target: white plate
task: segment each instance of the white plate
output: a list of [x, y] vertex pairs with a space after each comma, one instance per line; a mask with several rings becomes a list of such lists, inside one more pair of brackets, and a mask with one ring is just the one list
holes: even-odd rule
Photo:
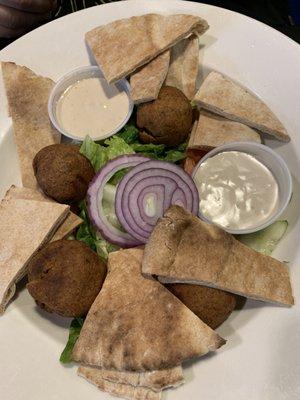
[[[135, 0], [97, 7], [73, 14], [45, 25], [16, 41], [0, 53], [1, 60], [10, 60], [28, 66], [38, 73], [56, 80], [63, 74], [76, 67], [88, 64], [89, 60], [84, 41], [84, 33], [94, 27], [115, 19], [152, 12], [169, 13], [195, 13], [207, 19], [211, 27], [201, 40], [203, 46], [201, 53], [205, 73], [212, 68], [221, 71], [248, 87], [266, 101], [286, 126], [292, 138], [290, 143], [269, 142], [287, 161], [294, 178], [294, 194], [286, 215], [290, 223], [288, 233], [274, 254], [278, 259], [289, 261], [296, 303], [291, 310], [250, 301], [242, 311], [234, 313], [218, 331], [229, 342], [216, 354], [190, 364], [185, 371], [187, 384], [167, 394], [167, 399], [246, 400], [300, 400], [300, 257], [299, 248], [300, 226], [299, 215], [300, 193], [299, 185], [300, 127], [300, 48], [297, 44], [273, 29], [241, 15], [218, 8], [200, 4], [181, 1], [149, 1]], [[63, 367], [57, 361], [66, 341], [68, 320], [52, 317], [36, 309], [33, 301], [23, 289], [16, 300], [9, 306], [4, 316], [0, 318], [0, 369], [1, 373], [0, 400], [55, 400], [110, 399], [109, 395], [103, 393], [77, 376], [75, 367]], [[0, 187], [1, 195], [12, 182], [19, 183], [18, 163], [5, 107], [5, 96], [2, 85], [0, 91]]]

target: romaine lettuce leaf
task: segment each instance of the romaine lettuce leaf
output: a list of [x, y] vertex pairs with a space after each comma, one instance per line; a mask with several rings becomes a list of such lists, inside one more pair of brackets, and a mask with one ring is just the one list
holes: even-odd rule
[[106, 164], [109, 160], [114, 158], [120, 155], [127, 154], [131, 154], [135, 151], [121, 138], [117, 136], [114, 136], [106, 140], [105, 141], [103, 146], [95, 142], [87, 135], [82, 144], [79, 152], [89, 159], [95, 171], [96, 172]]
[[126, 143], [123, 139], [117, 136], [112, 136], [112, 137], [106, 140], [105, 140], [104, 144], [107, 145], [107, 152], [108, 160], [110, 160], [117, 157], [118, 156], [126, 154], [131, 154], [135, 153], [132, 147]]
[[64, 364], [71, 363], [72, 361], [72, 352], [75, 344], [79, 336], [82, 327], [84, 322], [84, 318], [76, 318], [72, 320], [69, 330], [69, 334], [68, 341], [60, 357], [60, 362]]
[[130, 124], [126, 125], [125, 125], [123, 129], [118, 133], [118, 137], [122, 138], [127, 144], [137, 143], [138, 141], [139, 132], [137, 128], [133, 125], [128, 125]]
[[83, 220], [83, 223], [79, 227], [76, 234], [76, 239], [81, 241], [88, 245], [91, 249], [97, 252], [99, 256], [103, 261], [107, 261], [108, 255], [110, 252], [115, 251], [119, 249], [119, 247], [110, 243], [103, 238], [94, 228], [89, 220], [85, 201], [81, 201], [79, 205], [80, 209], [81, 209], [80, 216]]

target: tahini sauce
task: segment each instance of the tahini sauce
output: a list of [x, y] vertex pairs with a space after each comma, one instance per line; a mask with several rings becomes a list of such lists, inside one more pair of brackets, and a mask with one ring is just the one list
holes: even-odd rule
[[56, 113], [58, 121], [64, 130], [74, 136], [80, 138], [84, 138], [87, 134], [93, 139], [100, 140], [120, 125], [126, 117], [129, 109], [129, 99], [125, 91], [119, 91], [115, 85], [110, 85], [103, 79], [95, 77], [80, 80], [73, 84], [65, 91], [57, 102]]
[[230, 229], [249, 229], [260, 225], [267, 221], [277, 209], [278, 205], [278, 185], [273, 175], [269, 169], [254, 157], [248, 154], [237, 151], [230, 151], [220, 153], [208, 159], [201, 164], [195, 174], [194, 179], [199, 191], [200, 203], [200, 211], [206, 218], [223, 227]]

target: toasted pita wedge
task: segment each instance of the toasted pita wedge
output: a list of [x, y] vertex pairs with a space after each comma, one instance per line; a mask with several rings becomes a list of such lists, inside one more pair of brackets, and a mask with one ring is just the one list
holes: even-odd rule
[[129, 372], [108, 370], [96, 368], [99, 377], [108, 381], [123, 384], [139, 387], [145, 387], [157, 392], [172, 387], [177, 387], [184, 383], [183, 371], [181, 366], [173, 368], [146, 372]]
[[50, 241], [54, 241], [66, 238], [71, 235], [74, 231], [83, 221], [82, 219], [72, 212], [69, 212], [68, 216], [66, 218], [63, 222], [58, 228]]
[[27, 68], [10, 62], [2, 62], [2, 72], [7, 96], [10, 115], [12, 118], [12, 124], [15, 141], [20, 162], [22, 182], [23, 186], [35, 189], [37, 185], [32, 166], [33, 159], [37, 152], [42, 148], [60, 141], [60, 135], [51, 125], [47, 109], [47, 104], [50, 92], [54, 84], [52, 80], [35, 74], [34, 72]]
[[145, 248], [142, 270], [145, 274], [157, 275], [162, 282], [182, 282], [196, 284], [201, 284], [241, 295], [248, 298], [276, 303], [290, 306], [294, 303], [288, 269], [285, 264], [270, 257], [257, 252], [239, 242], [232, 235], [213, 225], [208, 224], [178, 206], [172, 206], [161, 220], [156, 225]]
[[217, 72], [212, 71], [207, 77], [196, 94], [194, 100], [203, 108], [207, 110], [220, 115], [231, 120], [239, 122], [249, 126], [262, 132], [273, 136], [282, 141], [288, 142], [290, 138], [286, 130], [282, 124], [272, 111], [256, 96], [243, 87]]
[[224, 144], [237, 141], [251, 141], [261, 143], [261, 138], [259, 133], [245, 125], [238, 122], [232, 121], [207, 111], [201, 109], [199, 120], [195, 129], [192, 130], [188, 144], [188, 149], [197, 149], [207, 151], [211, 150], [211, 149]]
[[15, 284], [27, 273], [26, 269], [27, 265], [35, 251], [50, 239], [57, 228], [66, 217], [69, 211], [69, 206], [51, 202], [16, 199], [3, 199], [0, 205], [0, 314], [3, 313], [8, 302], [13, 297], [15, 290]]
[[86, 34], [86, 40], [93, 54], [105, 77], [110, 84], [131, 74], [138, 68], [146, 64], [160, 54], [194, 32], [200, 35], [204, 33], [208, 28], [207, 22], [198, 16], [183, 14], [165, 16], [158, 14], [148, 14], [140, 16], [125, 19], [117, 20], [106, 25], [95, 28]]
[[142, 249], [136, 248], [110, 253], [108, 260], [108, 274], [101, 291], [90, 309], [73, 352], [73, 359], [81, 363], [121, 371], [135, 371], [139, 372], [172, 368], [181, 364], [184, 360], [203, 355], [220, 347], [226, 342], [205, 324], [157, 281], [144, 278], [141, 274]]
[[196, 91], [196, 85], [199, 68], [199, 38], [195, 35], [193, 35], [188, 38], [184, 39], [171, 48], [171, 60], [165, 83], [166, 85], [175, 87], [182, 91], [190, 101], [194, 98]]
[[163, 53], [151, 61], [139, 70], [132, 74], [130, 78], [131, 92], [132, 99], [135, 104], [152, 101], [156, 99], [163, 83], [164, 82], [168, 71], [170, 58], [170, 51], [168, 50]]
[[161, 400], [161, 392], [155, 392], [148, 388], [136, 386], [133, 386], [129, 384], [125, 384], [113, 382], [103, 379], [100, 371], [95, 368], [81, 366], [78, 370], [78, 374], [83, 377], [103, 391], [111, 394], [115, 396], [120, 397], [131, 400]]
[[[28, 188], [21, 187], [17, 187], [13, 185], [7, 192], [5, 198], [8, 199], [21, 199], [26, 200], [47, 201], [54, 202], [53, 200], [47, 197], [40, 191]], [[70, 211], [67, 216], [60, 226], [58, 226], [56, 231], [50, 241], [54, 241], [62, 239], [67, 237], [83, 222], [82, 219], [75, 214]]]

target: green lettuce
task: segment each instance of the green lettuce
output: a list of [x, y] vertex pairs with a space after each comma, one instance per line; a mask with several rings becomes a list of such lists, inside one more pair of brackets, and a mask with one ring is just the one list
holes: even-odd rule
[[115, 251], [119, 249], [119, 247], [110, 243], [103, 238], [94, 228], [91, 223], [89, 219], [85, 201], [81, 201], [79, 205], [80, 209], [81, 209], [80, 216], [83, 220], [83, 223], [79, 227], [76, 234], [76, 239], [83, 242], [89, 246], [92, 250], [96, 251], [99, 256], [103, 261], [107, 261], [109, 253]]
[[266, 228], [254, 233], [242, 235], [237, 235], [236, 238], [249, 247], [265, 255], [271, 255], [277, 245], [284, 235], [286, 231], [289, 223], [285, 220], [280, 220], [282, 221], [277, 221]]
[[64, 364], [71, 363], [72, 361], [72, 352], [75, 344], [79, 336], [82, 327], [84, 322], [84, 318], [76, 318], [72, 320], [69, 330], [69, 334], [68, 341], [60, 357], [60, 362]]
[[104, 145], [99, 144], [95, 142], [87, 135], [81, 146], [80, 151], [81, 154], [88, 158], [96, 172], [105, 165], [108, 161], [121, 155], [134, 153], [134, 150], [120, 137], [114, 136], [104, 141]]
[[138, 129], [133, 125], [127, 124], [129, 125], [125, 125], [123, 129], [118, 133], [118, 137], [122, 138], [126, 143], [130, 145], [133, 143], [138, 143], [139, 133]]
[[84, 155], [87, 159], [88, 158], [96, 172], [104, 165], [106, 164], [108, 160], [107, 151], [105, 147], [100, 145], [95, 142], [88, 136], [86, 136], [86, 137], [82, 144], [80, 149], [80, 153]]

